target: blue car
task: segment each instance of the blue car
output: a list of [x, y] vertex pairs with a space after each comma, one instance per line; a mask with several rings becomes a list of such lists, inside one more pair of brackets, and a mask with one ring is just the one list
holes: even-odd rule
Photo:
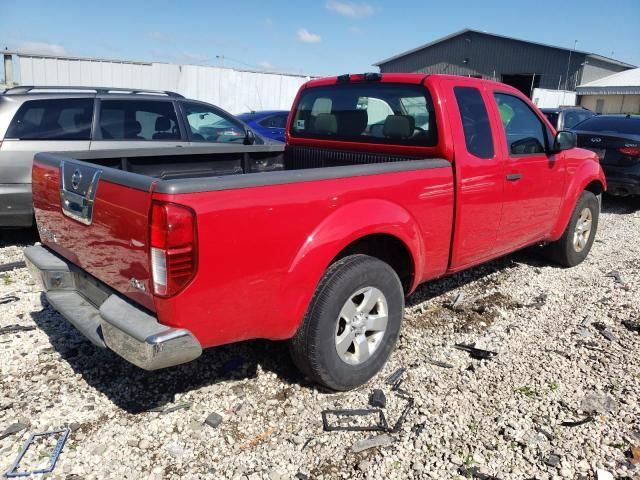
[[236, 116], [253, 130], [260, 135], [281, 142], [285, 142], [285, 130], [289, 111], [283, 110], [273, 110], [269, 111], [253, 111], [248, 113], [244, 113]]

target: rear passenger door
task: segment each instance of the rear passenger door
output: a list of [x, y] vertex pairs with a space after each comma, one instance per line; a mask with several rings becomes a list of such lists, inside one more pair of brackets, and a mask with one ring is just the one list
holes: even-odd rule
[[182, 147], [188, 145], [177, 112], [175, 102], [165, 99], [113, 98], [102, 97], [98, 101], [98, 110], [97, 121], [90, 150], [139, 148]]
[[498, 252], [502, 253], [514, 250], [544, 238], [549, 234], [556, 219], [564, 191], [565, 175], [565, 166], [562, 154], [549, 154], [549, 143], [553, 141], [552, 133], [531, 106], [523, 99], [513, 93], [493, 90], [492, 108], [497, 124], [502, 126], [499, 136], [499, 149], [506, 160], [504, 166], [504, 204], [498, 237]]
[[13, 117], [4, 138], [0, 143], [0, 184], [30, 184], [32, 161], [35, 153], [46, 151], [72, 151], [89, 149], [91, 128], [94, 108], [94, 98], [64, 98], [29, 100], [24, 102]]
[[451, 255], [450, 269], [457, 270], [479, 263], [491, 257], [494, 253], [503, 203], [503, 159], [495, 140], [498, 134], [495, 123], [491, 122], [487, 104], [490, 94], [477, 82], [468, 82], [461, 79], [450, 81], [452, 102], [450, 104], [455, 106], [451, 111], [452, 132], [455, 146], [455, 157], [457, 206]]
[[212, 144], [244, 144], [246, 137], [246, 131], [243, 125], [229, 114], [210, 105], [198, 102], [186, 102], [181, 102], [181, 107], [190, 141], [192, 145]]

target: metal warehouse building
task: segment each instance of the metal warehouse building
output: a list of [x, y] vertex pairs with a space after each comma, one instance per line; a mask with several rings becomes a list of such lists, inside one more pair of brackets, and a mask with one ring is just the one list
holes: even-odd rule
[[416, 48], [376, 63], [382, 73], [399, 72], [432, 73], [459, 75], [496, 80], [509, 84], [531, 97], [534, 88], [574, 90], [578, 85], [594, 81], [612, 74], [634, 68], [634, 66], [614, 59], [591, 53], [537, 43], [469, 29], [464, 29]]

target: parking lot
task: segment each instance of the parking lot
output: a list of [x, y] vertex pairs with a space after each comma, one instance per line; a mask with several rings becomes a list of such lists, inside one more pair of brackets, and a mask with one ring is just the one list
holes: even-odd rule
[[[36, 329], [0, 333], [0, 430], [19, 422], [23, 429], [0, 440], [0, 471], [6, 471], [30, 433], [68, 426], [72, 429], [52, 478], [244, 478], [255, 479], [326, 478], [508, 478], [595, 478], [600, 468], [620, 478], [640, 478], [640, 465], [633, 466], [630, 448], [640, 446], [640, 333], [631, 330], [640, 319], [640, 204], [637, 200], [605, 198], [597, 239], [589, 258], [575, 269], [561, 269], [541, 260], [534, 248], [423, 286], [408, 301], [400, 342], [383, 372], [363, 388], [347, 393], [329, 393], [319, 390], [294, 369], [284, 343], [255, 341], [212, 349], [192, 363], [159, 372], [144, 372], [106, 350], [98, 350], [46, 304], [25, 267], [0, 274], [0, 329], [14, 324]], [[406, 368], [401, 389], [416, 400], [399, 431], [380, 439], [381, 446], [360, 451], [357, 442], [379, 434], [367, 432], [323, 432], [321, 410], [366, 408], [371, 390], [381, 388], [387, 396], [386, 416], [390, 425], [399, 417], [407, 402], [385, 383], [385, 377], [400, 367]], [[2, 237], [0, 265], [22, 260], [21, 248], [35, 240], [33, 234], [16, 231]], [[473, 343], [498, 354], [490, 360], [476, 360], [453, 347], [454, 343]]]

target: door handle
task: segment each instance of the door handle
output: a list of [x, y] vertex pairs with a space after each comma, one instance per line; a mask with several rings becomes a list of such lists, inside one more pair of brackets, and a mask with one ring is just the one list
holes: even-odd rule
[[521, 179], [522, 178], [522, 174], [508, 174], [505, 178], [509, 181], [517, 181]]

